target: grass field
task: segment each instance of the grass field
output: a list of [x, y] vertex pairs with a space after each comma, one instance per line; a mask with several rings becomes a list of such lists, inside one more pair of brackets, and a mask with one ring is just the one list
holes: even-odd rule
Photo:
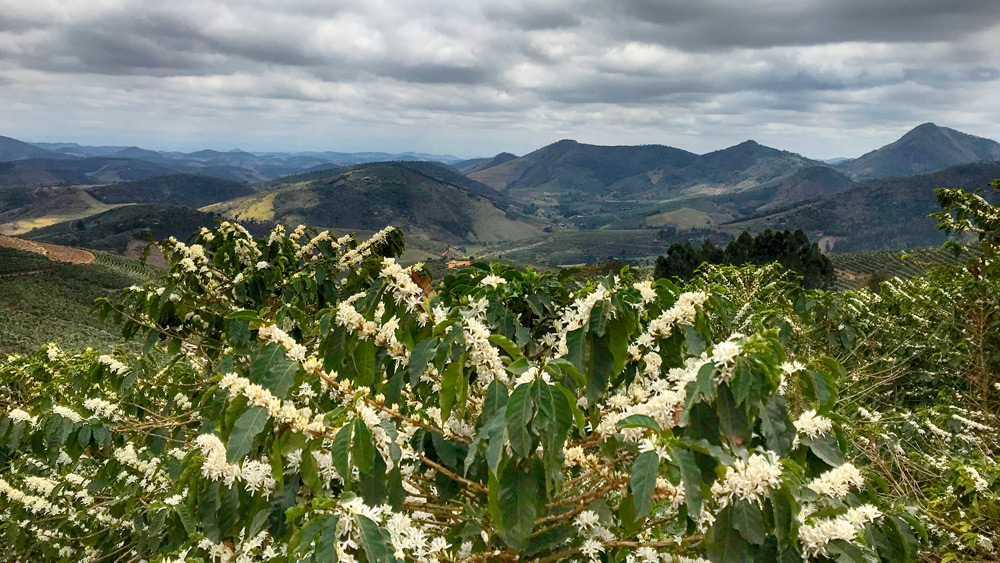
[[106, 253], [96, 252], [94, 262], [87, 264], [70, 264], [53, 262], [41, 255], [8, 248], [0, 248], [0, 353], [29, 352], [50, 341], [57, 341], [61, 347], [70, 350], [80, 350], [89, 346], [112, 347], [121, 340], [114, 325], [102, 325], [90, 310], [94, 300], [99, 297], [115, 295], [119, 289], [147, 280], [155, 271], [137, 262]]

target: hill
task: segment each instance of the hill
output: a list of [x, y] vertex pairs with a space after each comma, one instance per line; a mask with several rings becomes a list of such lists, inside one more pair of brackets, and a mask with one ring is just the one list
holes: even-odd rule
[[309, 174], [306, 179], [291, 177], [291, 182], [274, 184], [269, 190], [203, 208], [230, 218], [241, 220], [273, 221], [292, 226], [303, 224], [324, 228], [377, 230], [389, 224], [401, 227], [407, 233], [446, 243], [491, 242], [526, 238], [540, 234], [540, 226], [504, 209], [498, 195], [449, 169], [437, 165], [390, 162], [361, 165]]
[[57, 158], [60, 156], [55, 153], [9, 137], [0, 136], [0, 161], [9, 161], [33, 158]]
[[853, 160], [840, 164], [839, 168], [854, 179], [878, 178], [891, 176], [921, 174], [935, 171], [954, 165], [984, 161], [1000, 161], [1000, 144], [995, 141], [966, 134], [953, 129], [938, 126], [932, 123], [925, 123], [915, 128], [896, 141]]
[[[957, 253], [941, 246], [932, 246], [898, 250], [884, 250], [832, 253], [827, 255], [838, 272], [837, 289], [856, 289], [864, 286], [875, 274], [885, 274], [905, 279], [925, 274], [930, 269], [944, 264], [961, 265], [967, 263], [969, 256], [967, 252]], [[978, 253], [976, 247], [967, 247], [970, 252]]]
[[514, 154], [507, 152], [502, 152], [491, 158], [480, 158], [463, 161], [454, 164], [451, 166], [464, 174], [469, 174], [506, 163], [517, 158]]
[[219, 178], [189, 174], [176, 174], [167, 176], [161, 176], [88, 188], [89, 193], [100, 202], [107, 204], [140, 203], [160, 203], [197, 208], [255, 193], [247, 184]]
[[[183, 207], [160, 204], [138, 204], [121, 207], [73, 221], [68, 221], [33, 230], [23, 234], [24, 238], [57, 244], [104, 251], [137, 257], [147, 240], [143, 233], [149, 232], [156, 241], [172, 236], [182, 241], [202, 227], [212, 227], [219, 216]], [[258, 230], [257, 235], [262, 235], [263, 231]]]
[[[801, 228], [812, 236], [826, 240], [820, 247], [842, 251], [906, 248], [940, 244], [946, 239], [927, 215], [940, 210], [933, 189], [945, 187], [972, 190], [986, 188], [991, 180], [1000, 178], [1000, 163], [978, 163], [957, 166], [933, 173], [909, 177], [895, 177], [862, 182], [842, 193], [725, 225], [723, 229], [733, 233], [745, 230], [756, 232], [768, 228], [775, 230]], [[996, 195], [984, 192], [986, 198]]]
[[44, 344], [55, 340], [61, 348], [76, 351], [93, 346], [113, 346], [121, 342], [120, 332], [117, 326], [101, 324], [90, 310], [96, 298], [113, 296], [122, 288], [146, 281], [155, 271], [132, 260], [97, 252], [91, 263], [77, 264], [51, 261], [43, 255], [13, 248], [0, 247], [0, 354], [32, 352]]
[[66, 221], [78, 219], [106, 211], [117, 206], [103, 203], [97, 200], [84, 189], [77, 186], [50, 186], [30, 188], [0, 188], [0, 233], [16, 234]]
[[696, 157], [684, 166], [662, 166], [644, 171], [621, 181], [610, 187], [620, 198], [651, 197], [656, 198], [675, 197], [679, 195], [720, 195], [748, 189], [785, 178], [806, 167], [825, 165], [793, 153], [764, 146], [752, 140], [731, 147]]
[[802, 169], [781, 181], [766, 205], [760, 209], [764, 210], [790, 203], [826, 197], [845, 191], [854, 185], [850, 179], [833, 168], [822, 166], [815, 166]]
[[660, 167], [683, 167], [698, 158], [694, 153], [662, 145], [620, 146], [602, 146], [585, 144], [570, 140], [562, 140], [521, 157], [469, 174], [474, 179], [492, 187], [520, 197], [547, 197], [548, 193], [557, 194], [570, 193], [603, 196], [611, 192], [610, 186], [623, 179]]

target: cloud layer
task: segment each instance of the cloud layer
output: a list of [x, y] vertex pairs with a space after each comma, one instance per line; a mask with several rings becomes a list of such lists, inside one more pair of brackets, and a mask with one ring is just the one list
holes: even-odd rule
[[369, 0], [85, 0], [0, 0], [0, 134], [32, 139], [135, 144], [159, 148], [240, 147], [247, 149], [418, 150], [474, 155], [510, 150], [521, 153], [564, 137], [602, 144], [667, 143], [701, 153], [751, 139], [816, 157], [858, 154], [891, 140], [917, 123], [932, 121], [996, 139], [1000, 135], [1000, 2], [993, 0], [699, 0], [510, 0], [505, 2]]

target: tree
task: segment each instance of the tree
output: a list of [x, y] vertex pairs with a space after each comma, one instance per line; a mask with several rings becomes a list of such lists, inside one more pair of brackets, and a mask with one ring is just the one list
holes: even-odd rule
[[807, 235], [802, 230], [773, 232], [767, 229], [755, 237], [745, 231], [735, 240], [729, 243], [725, 249], [721, 249], [710, 240], [706, 240], [700, 247], [694, 247], [689, 243], [673, 243], [665, 256], [657, 257], [655, 276], [659, 278], [678, 278], [689, 281], [702, 264], [723, 264], [734, 265], [779, 263], [785, 270], [794, 272], [801, 277], [803, 286], [810, 288], [823, 288], [832, 286], [835, 273], [832, 263], [819, 249], [817, 244], [809, 242]]

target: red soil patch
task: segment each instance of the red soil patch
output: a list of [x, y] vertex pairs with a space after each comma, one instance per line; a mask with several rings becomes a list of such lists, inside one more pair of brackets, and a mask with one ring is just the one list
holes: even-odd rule
[[90, 252], [70, 247], [33, 241], [5, 235], [0, 235], [0, 247], [6, 247], [24, 251], [37, 253], [45, 256], [51, 260], [76, 264], [83, 264], [92, 262], [95, 256]]

